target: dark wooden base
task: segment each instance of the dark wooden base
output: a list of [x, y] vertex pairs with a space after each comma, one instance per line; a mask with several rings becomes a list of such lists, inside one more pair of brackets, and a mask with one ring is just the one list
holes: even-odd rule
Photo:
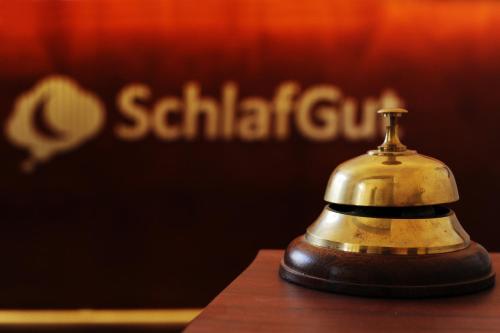
[[280, 276], [288, 281], [311, 288], [340, 293], [365, 296], [382, 297], [413, 298], [458, 295], [470, 293], [493, 287], [495, 280], [495, 274], [492, 270], [490, 257], [486, 250], [479, 244], [471, 242], [470, 246], [462, 250], [440, 254], [418, 255], [398, 255], [353, 253], [309, 245], [301, 235], [290, 244], [285, 253], [280, 268]]

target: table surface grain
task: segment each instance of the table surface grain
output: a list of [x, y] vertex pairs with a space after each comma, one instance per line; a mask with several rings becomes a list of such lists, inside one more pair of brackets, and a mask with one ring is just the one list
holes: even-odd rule
[[[327, 293], [308, 289], [288, 283], [280, 279], [278, 275], [279, 263], [283, 254], [282, 250], [262, 250], [250, 266], [206, 307], [204, 311], [187, 327], [186, 332], [376, 332], [500, 332], [500, 291], [498, 287], [475, 294], [457, 297], [411, 300], [364, 298]], [[494, 267], [500, 267], [500, 253], [492, 254]]]

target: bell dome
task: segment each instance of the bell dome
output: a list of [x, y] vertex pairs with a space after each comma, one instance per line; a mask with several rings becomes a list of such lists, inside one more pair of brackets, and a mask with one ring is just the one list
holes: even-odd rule
[[379, 112], [390, 118], [384, 143], [375, 150], [370, 151], [366, 154], [347, 161], [339, 165], [330, 176], [324, 198], [328, 203], [362, 206], [404, 207], [434, 205], [454, 202], [459, 199], [457, 187], [452, 171], [442, 162], [436, 159], [420, 154], [413, 150], [408, 150], [398, 139], [396, 118], [407, 111], [403, 109], [384, 109]]

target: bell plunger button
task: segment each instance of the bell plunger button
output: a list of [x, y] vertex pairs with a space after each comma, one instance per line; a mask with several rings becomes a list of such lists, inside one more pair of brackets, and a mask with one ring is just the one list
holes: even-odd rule
[[406, 150], [406, 146], [402, 144], [399, 138], [398, 133], [398, 119], [404, 114], [409, 112], [405, 109], [399, 108], [385, 108], [387, 109], [382, 109], [376, 112], [383, 115], [385, 119], [386, 123], [386, 130], [385, 139], [382, 145], [378, 146], [379, 151], [384, 152], [400, 152]]

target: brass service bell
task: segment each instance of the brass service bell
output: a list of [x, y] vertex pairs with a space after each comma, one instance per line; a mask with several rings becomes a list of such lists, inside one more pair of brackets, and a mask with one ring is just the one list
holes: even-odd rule
[[330, 177], [324, 198], [327, 204], [318, 218], [307, 230], [305, 234], [297, 238], [288, 246], [280, 267], [280, 276], [284, 279], [307, 287], [341, 293], [368, 296], [393, 297], [425, 297], [463, 294], [478, 291], [493, 286], [495, 278], [488, 252], [480, 245], [472, 241], [460, 224], [455, 213], [445, 205], [457, 201], [459, 197], [455, 180], [451, 170], [440, 161], [408, 149], [399, 141], [397, 120], [408, 111], [398, 108], [379, 110], [386, 120], [386, 134], [384, 142], [376, 149], [341, 164], [335, 169]]

